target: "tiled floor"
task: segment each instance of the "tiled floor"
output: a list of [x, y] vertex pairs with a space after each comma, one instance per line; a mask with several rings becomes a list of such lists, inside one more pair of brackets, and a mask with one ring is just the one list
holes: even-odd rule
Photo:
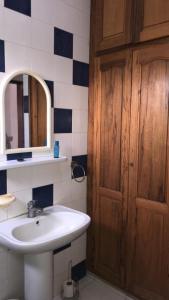
[[[111, 286], [103, 281], [102, 281], [96, 277], [90, 274], [88, 274], [84, 279], [80, 281], [80, 295], [79, 300], [132, 300], [134, 299], [130, 298], [119, 290], [116, 289]], [[54, 299], [56, 300], [60, 300], [62, 298], [58, 297]]]

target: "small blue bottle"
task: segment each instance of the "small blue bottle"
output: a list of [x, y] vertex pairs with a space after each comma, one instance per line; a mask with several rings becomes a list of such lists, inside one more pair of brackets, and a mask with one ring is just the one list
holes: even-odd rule
[[55, 141], [54, 146], [54, 158], [59, 158], [59, 141]]

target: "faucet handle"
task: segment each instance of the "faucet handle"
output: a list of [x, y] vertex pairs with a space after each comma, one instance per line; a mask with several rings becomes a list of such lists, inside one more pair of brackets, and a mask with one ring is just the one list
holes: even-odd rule
[[36, 205], [36, 200], [32, 200], [28, 202], [27, 207], [30, 208], [34, 208]]

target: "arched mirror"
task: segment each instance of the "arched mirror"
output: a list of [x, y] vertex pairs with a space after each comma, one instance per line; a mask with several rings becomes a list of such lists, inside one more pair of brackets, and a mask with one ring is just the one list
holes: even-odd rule
[[1, 153], [12, 153], [32, 151], [40, 151], [49, 150], [51, 146], [51, 99], [49, 90], [44, 80], [39, 77], [39, 76], [28, 71], [20, 71], [12, 74], [4, 80], [1, 86], [1, 120], [0, 118], [1, 126], [1, 131], [0, 135], [1, 139]]

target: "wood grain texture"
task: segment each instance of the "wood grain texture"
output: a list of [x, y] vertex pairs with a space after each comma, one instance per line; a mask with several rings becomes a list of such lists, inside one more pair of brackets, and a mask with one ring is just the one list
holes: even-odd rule
[[132, 15], [132, 0], [98, 0], [95, 4], [94, 10], [95, 14], [94, 14], [92, 19], [95, 23], [95, 32], [97, 32], [98, 39], [96, 41], [96, 47], [98, 51], [107, 49], [115, 47], [121, 45], [127, 44], [131, 41], [132, 37], [131, 33]]
[[[123, 90], [123, 75], [124, 71], [123, 68], [118, 67], [114, 67], [102, 73], [102, 78], [101, 89], [102, 93], [101, 97], [105, 100], [101, 102], [101, 144], [100, 169], [100, 186], [108, 188], [114, 190], [120, 191], [121, 179], [121, 138], [122, 112]], [[112, 157], [114, 159], [109, 159]]]
[[[113, 36], [123, 33], [124, 28], [125, 24], [124, 25], [125, 17], [125, 0], [108, 0], [103, 2], [103, 38], [107, 38]], [[118, 19], [117, 17], [118, 14]]]
[[[131, 109], [130, 154], [129, 185], [127, 243], [128, 254], [127, 261], [127, 289], [138, 297], [149, 300], [165, 300], [169, 299], [169, 287], [168, 268], [169, 252], [168, 254], [169, 237], [167, 232], [169, 228], [169, 212], [168, 207], [169, 203], [168, 192], [169, 187], [168, 182], [168, 149], [168, 116], [168, 88], [169, 74], [168, 70], [169, 54], [169, 44], [161, 45], [151, 46], [135, 51], [133, 57], [132, 94]], [[167, 256], [163, 255], [167, 252]]]
[[31, 147], [36, 147], [45, 146], [47, 135], [47, 112], [46, 114], [47, 106], [46, 95], [44, 90], [40, 83], [34, 78], [30, 76], [29, 80], [30, 98], [30, 139]]
[[165, 202], [165, 184], [166, 180], [165, 176], [166, 172], [166, 153], [168, 117], [168, 92], [166, 89], [166, 80], [167, 62], [161, 60], [157, 61], [153, 61], [142, 66], [141, 91], [140, 102], [139, 147], [138, 176], [138, 195], [139, 197], [151, 199], [157, 201]]
[[104, 279], [111, 280], [118, 285], [121, 281], [120, 274], [121, 276], [121, 246], [122, 240], [121, 242], [122, 234], [122, 206], [121, 208], [122, 203], [118, 201], [113, 201], [111, 197], [108, 197], [101, 193], [100, 193], [98, 201], [99, 201], [98, 206], [96, 221], [96, 232], [95, 245], [96, 249], [95, 254], [95, 267], [100, 274], [104, 274]]
[[[125, 251], [125, 232], [127, 213], [128, 174], [129, 133], [130, 105], [131, 76], [130, 54], [128, 51], [126, 51], [108, 56], [104, 56], [97, 59], [97, 64], [98, 68], [96, 74], [95, 88], [96, 94], [94, 94], [94, 111], [92, 116], [94, 120], [93, 153], [94, 158], [93, 171], [93, 175], [95, 178], [93, 189], [92, 208], [92, 234], [89, 238], [93, 246], [93, 252], [89, 261], [92, 266], [90, 269], [115, 284], [122, 286], [124, 285]], [[115, 259], [111, 256], [111, 251], [115, 251]], [[108, 246], [104, 246], [105, 242]], [[114, 172], [114, 166], [116, 169]]]
[[168, 36], [169, 34], [169, 2], [165, 0], [141, 0], [139, 5], [143, 6], [143, 13], [144, 11], [142, 18], [142, 27], [140, 33], [140, 40], [142, 41], [159, 38], [159, 37]]

